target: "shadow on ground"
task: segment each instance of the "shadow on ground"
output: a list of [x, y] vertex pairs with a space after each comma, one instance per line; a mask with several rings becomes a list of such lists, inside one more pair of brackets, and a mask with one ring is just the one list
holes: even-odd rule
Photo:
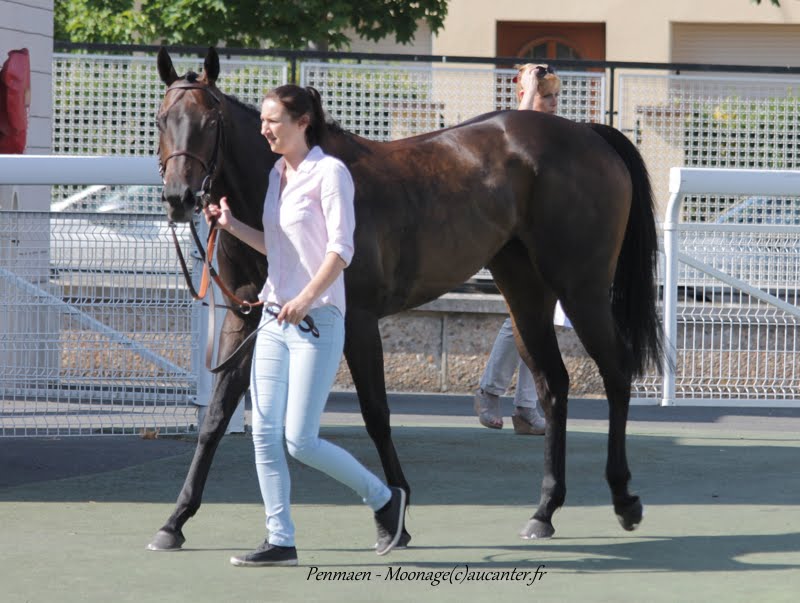
[[[57, 502], [73, 501], [171, 503], [176, 499], [193, 455], [194, 440], [104, 438], [27, 439], [23, 451], [14, 447], [21, 442], [0, 440], [0, 501]], [[648, 504], [797, 504], [800, 487], [800, 472], [796, 471], [800, 450], [800, 439], [763, 440], [752, 436], [705, 435], [686, 438], [660, 435], [628, 435], [627, 446], [633, 479], [631, 488]], [[532, 508], [538, 498], [542, 472], [543, 438], [514, 436], [510, 430], [499, 432], [469, 427], [396, 427], [392, 433], [410, 486], [414, 505], [521, 505]], [[253, 463], [251, 438], [245, 435], [228, 435], [220, 444], [203, 498], [206, 503], [258, 503], [260, 499]], [[609, 505], [609, 494], [604, 479], [606, 433], [573, 431], [568, 434], [567, 475], [568, 484], [567, 505]], [[352, 492], [323, 474], [290, 460], [293, 483], [293, 502], [315, 504], [353, 504]], [[361, 426], [323, 426], [322, 436], [344, 447], [382, 476], [374, 447]], [[136, 464], [125, 466], [126, 459], [137, 459]]]

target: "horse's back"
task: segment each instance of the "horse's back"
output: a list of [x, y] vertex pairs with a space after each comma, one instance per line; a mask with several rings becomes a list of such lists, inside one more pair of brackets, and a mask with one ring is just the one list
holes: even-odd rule
[[[542, 272], [554, 275], [564, 270], [587, 271], [586, 254], [597, 255], [598, 247], [609, 250], [598, 255], [609, 257], [619, 249], [630, 202], [630, 181], [624, 163], [610, 145], [586, 125], [532, 111], [502, 111], [485, 114], [452, 128], [388, 143], [358, 143], [365, 148], [348, 163], [356, 183], [357, 246], [362, 256], [356, 257], [347, 288], [371, 288], [370, 303], [387, 308], [388, 313], [423, 303], [459, 285], [487, 263], [512, 237], [526, 240]], [[610, 261], [587, 269], [613, 272]]]
[[509, 144], [529, 171], [530, 190], [523, 193], [520, 198], [525, 214], [519, 225], [536, 253], [538, 267], [552, 279], [561, 280], [564, 272], [570, 272], [579, 280], [581, 272], [589, 279], [596, 270], [604, 271], [608, 280], [612, 279], [614, 261], [621, 246], [632, 198], [631, 178], [623, 158], [605, 139], [586, 124], [535, 112], [515, 112], [507, 115], [498, 116], [506, 127]]

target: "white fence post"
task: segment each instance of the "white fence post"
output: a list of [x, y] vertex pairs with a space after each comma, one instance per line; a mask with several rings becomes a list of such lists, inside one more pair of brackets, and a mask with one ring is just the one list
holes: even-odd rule
[[681, 198], [680, 191], [671, 191], [670, 201], [667, 208], [666, 219], [663, 225], [665, 262], [664, 291], [664, 331], [665, 339], [664, 344], [662, 406], [674, 405], [676, 382], [677, 340], [677, 306], [678, 268], [677, 253], [679, 249], [678, 233], [677, 229], [679, 218], [678, 212]]
[[[222, 326], [226, 312], [225, 308], [216, 307], [214, 320], [215, 332], [211, 334], [208, 329], [210, 308], [206, 304], [202, 304], [199, 314], [199, 322], [197, 326], [198, 344], [193, 364], [197, 378], [197, 396], [194, 404], [198, 407], [198, 430], [200, 429], [205, 418], [216, 378], [205, 366], [205, 352], [208, 338], [212, 337], [215, 346], [212, 357], [218, 363], [225, 359], [218, 358], [218, 344]], [[241, 433], [245, 431], [244, 395], [229, 422], [226, 433]], [[199, 238], [202, 242], [208, 240], [208, 226], [203, 218], [196, 217], [195, 221]], [[195, 249], [191, 254], [195, 262], [194, 270], [195, 282], [199, 283], [203, 267], [202, 259]], [[214, 287], [210, 286], [207, 295], [214, 295]]]

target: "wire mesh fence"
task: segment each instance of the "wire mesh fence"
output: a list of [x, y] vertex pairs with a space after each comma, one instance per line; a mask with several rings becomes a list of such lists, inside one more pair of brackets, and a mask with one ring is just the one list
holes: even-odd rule
[[[518, 71], [509, 69], [428, 65], [342, 64], [309, 61], [301, 63], [301, 83], [318, 88], [330, 114], [345, 128], [370, 139], [386, 141], [412, 136], [455, 125], [487, 112], [514, 109], [519, 103], [513, 78]], [[562, 90], [559, 102], [559, 114], [580, 121], [602, 121], [605, 104], [604, 89], [604, 73], [562, 72]]]
[[65, 214], [26, 212], [0, 212], [0, 421], [0, 435], [82, 434], [97, 433], [122, 434], [157, 428], [163, 433], [186, 432], [196, 420], [196, 410], [192, 403], [197, 389], [195, 364], [199, 347], [196, 309], [175, 266], [174, 252], [164, 219], [131, 215]]
[[[197, 353], [197, 313], [177, 275], [177, 265], [166, 235], [158, 187], [53, 186], [53, 215], [0, 213], [0, 404], [0, 435], [40, 433], [55, 429], [72, 433], [129, 431], [157, 425], [168, 432], [187, 429], [195, 419], [191, 401], [196, 391], [193, 363]], [[732, 278], [725, 281], [695, 267], [682, 264], [679, 318], [678, 398], [776, 400], [800, 399], [797, 369], [797, 319], [788, 311], [745, 292], [747, 284], [797, 307], [799, 243], [795, 199], [696, 196], [684, 205], [683, 251]], [[563, 70], [559, 114], [578, 121], [605, 121], [609, 112], [617, 115], [617, 125], [637, 144], [648, 165], [660, 210], [667, 204], [668, 169], [675, 166], [796, 168], [799, 76], [729, 75], [679, 75], [665, 71], [619, 70], [616, 100], [607, 94], [614, 89], [613, 72]], [[299, 83], [319, 88], [328, 112], [348, 130], [375, 140], [390, 140], [452, 126], [485, 112], [516, 107], [514, 70], [501, 68], [489, 61], [481, 65], [337, 59], [299, 61]], [[164, 91], [153, 57], [55, 54], [53, 70], [53, 151], [60, 154], [151, 155], [157, 150], [156, 116]], [[257, 105], [266, 90], [287, 81], [294, 68], [286, 59], [251, 58], [223, 59], [219, 87], [246, 103]], [[633, 398], [659, 399], [662, 379], [654, 373], [634, 382]], [[172, 57], [178, 73], [202, 68], [201, 58]]]
[[[53, 136], [52, 147], [55, 154], [80, 155], [115, 155], [138, 156], [156, 154], [158, 144], [156, 117], [166, 88], [158, 74], [155, 57], [82, 55], [54, 54], [53, 69]], [[60, 211], [114, 211], [155, 214], [163, 214], [159, 190], [154, 187], [100, 187], [54, 186], [52, 199]], [[258, 105], [265, 91], [287, 81], [287, 62], [251, 59], [221, 60], [222, 79], [220, 87], [246, 104]], [[202, 72], [202, 59], [175, 56], [172, 63], [180, 76], [189, 71]]]
[[800, 76], [782, 77], [747, 74], [723, 75], [678, 75], [634, 72], [619, 74], [619, 126], [635, 142], [645, 158], [662, 215], [668, 198], [668, 176], [670, 167], [701, 167], [791, 169], [800, 165], [797, 142], [800, 125]]

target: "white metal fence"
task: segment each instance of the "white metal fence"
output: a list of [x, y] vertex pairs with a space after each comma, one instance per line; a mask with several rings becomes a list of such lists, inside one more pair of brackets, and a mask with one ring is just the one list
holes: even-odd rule
[[749, 74], [676, 75], [667, 73], [622, 72], [619, 76], [618, 127], [628, 134], [642, 152], [653, 179], [654, 192], [659, 203], [659, 215], [663, 216], [669, 196], [668, 186], [670, 168], [674, 166], [692, 167], [766, 169], [794, 169], [800, 165], [800, 76], [782, 77]]
[[[197, 357], [196, 315], [177, 279], [171, 251], [167, 249], [158, 190], [148, 182], [103, 173], [98, 184], [54, 177], [53, 208], [63, 215], [0, 213], [0, 391], [4, 416], [18, 417], [13, 427], [0, 426], [3, 435], [47, 431], [59, 415], [73, 432], [129, 430], [153, 425], [157, 406], [163, 430], [184, 430], [195, 418], [188, 405], [200, 386], [191, 359]], [[674, 257], [675, 239], [668, 244], [666, 266], [679, 266], [677, 285], [665, 287], [666, 312], [679, 372], [668, 375], [666, 393], [660, 378], [651, 374], [634, 383], [634, 398], [655, 403], [795, 404], [800, 398], [797, 369], [798, 222], [765, 222], [762, 215], [794, 216], [796, 198], [784, 190], [777, 196], [740, 190], [723, 193], [710, 188], [686, 193], [679, 218], [666, 220], [679, 233], [680, 255]], [[650, 169], [662, 216], [668, 202], [667, 173], [670, 166], [795, 168], [800, 111], [797, 88], [800, 79], [735, 75], [706, 77], [632, 72], [619, 74], [618, 125], [638, 144]], [[513, 71], [487, 67], [305, 61], [300, 64], [300, 83], [319, 87], [330, 113], [347, 128], [374, 139], [397, 138], [449, 126], [489, 110], [514, 107]], [[156, 148], [155, 115], [164, 90], [152, 58], [56, 55], [54, 62], [54, 151], [61, 154], [132, 155], [150, 160]], [[266, 89], [288, 80], [285, 61], [223, 60], [220, 88], [256, 105]], [[560, 113], [575, 120], [603, 121], [606, 108], [607, 74], [564, 71]], [[201, 59], [175, 59], [177, 71], [202, 69]], [[16, 402], [25, 396], [41, 401], [42, 407], [24, 410]], [[119, 216], [120, 211], [152, 216]]]
[[[165, 88], [158, 75], [155, 58], [64, 54], [55, 54], [53, 64], [53, 153], [66, 155], [131, 156], [153, 156], [158, 144], [156, 117]], [[119, 211], [163, 215], [159, 189], [138, 184], [135, 188], [108, 187], [92, 190], [83, 185], [58, 185], [53, 187], [53, 201], [61, 211]], [[287, 81], [287, 63], [242, 59], [221, 61], [222, 80], [220, 84], [224, 91], [249, 104], [258, 104], [266, 90]], [[172, 62], [180, 75], [189, 70], [201, 72], [203, 60], [175, 57]]]
[[[201, 312], [186, 291], [163, 216], [92, 213], [0, 212], [0, 435], [85, 434], [125, 434], [158, 429], [163, 433], [183, 433], [197, 423], [196, 395], [207, 396], [208, 377], [197, 368], [201, 365], [200, 343], [206, 340]], [[0, 182], [27, 184], [38, 183], [99, 181], [104, 184], [159, 181], [153, 158], [0, 157]], [[187, 230], [181, 227], [179, 237], [188, 246]]]
[[[336, 118], [344, 128], [375, 140], [392, 140], [424, 133], [455, 125], [484, 113], [499, 110], [516, 109], [519, 103], [513, 78], [517, 70], [473, 67], [366, 64], [349, 65], [309, 61], [301, 63], [301, 83], [318, 89], [330, 114]], [[605, 107], [604, 74], [570, 71], [561, 73], [563, 87], [559, 103], [559, 114], [579, 121], [602, 121]]]
[[665, 360], [663, 404], [800, 406], [800, 172], [785, 170], [753, 170], [674, 168], [669, 183], [671, 195], [664, 228], [665, 271], [664, 290], [664, 325], [671, 347]]
[[186, 431], [196, 420], [196, 408], [191, 404], [198, 390], [194, 362], [199, 348], [196, 309], [175, 266], [174, 253], [164, 219], [151, 216], [22, 212], [0, 212], [0, 435], [119, 433], [132, 433], [145, 429], [160, 429], [163, 434]]
[[[516, 108], [514, 70], [482, 67], [434, 66], [376, 63], [362, 64], [310, 61], [301, 63], [300, 80], [302, 85], [313, 85], [319, 89], [328, 112], [346, 128], [360, 135], [379, 140], [415, 135], [455, 124], [488, 111]], [[53, 74], [54, 119], [53, 150], [57, 155], [153, 155], [157, 147], [156, 115], [164, 90], [153, 58], [63, 54], [55, 54]], [[61, 211], [122, 211], [157, 214], [163, 213], [157, 189], [147, 187], [90, 189], [86, 187], [61, 185], [53, 188], [53, 201]], [[257, 106], [266, 91], [287, 81], [288, 62], [251, 59], [221, 60], [220, 88], [243, 102]], [[581, 121], [602, 121], [605, 104], [605, 74], [570, 71], [562, 73], [563, 89], [560, 104], [560, 114]], [[201, 71], [203, 60], [175, 57], [172, 62], [180, 75], [188, 70]]]

